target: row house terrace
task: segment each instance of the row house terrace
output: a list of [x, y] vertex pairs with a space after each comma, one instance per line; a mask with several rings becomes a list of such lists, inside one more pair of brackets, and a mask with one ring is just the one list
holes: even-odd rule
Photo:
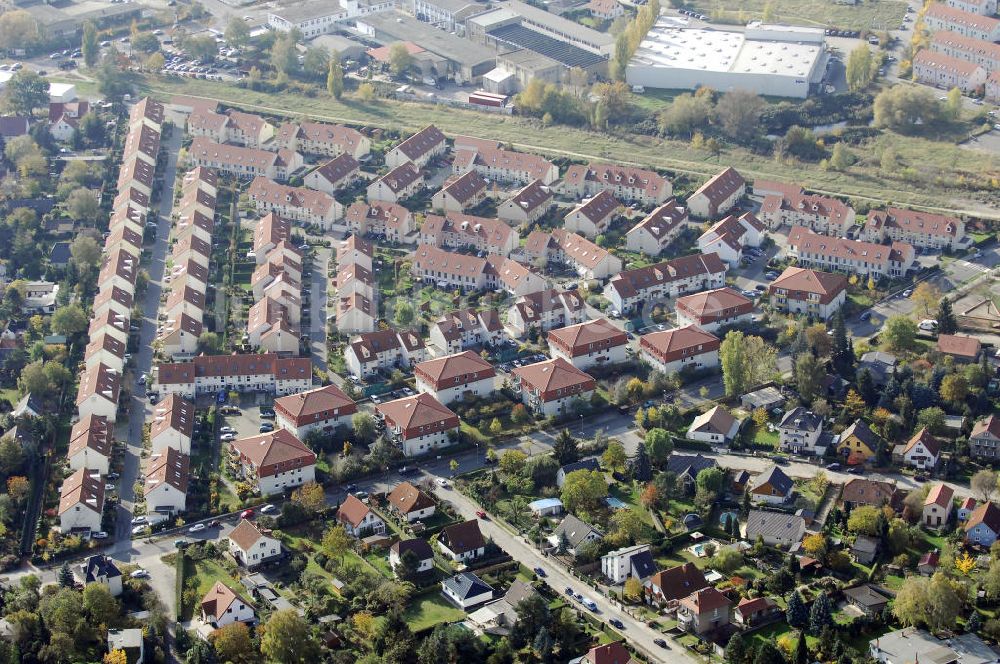
[[425, 167], [433, 158], [446, 154], [448, 147], [444, 134], [433, 125], [429, 125], [405, 140], [386, 154], [385, 163], [390, 169], [394, 169], [406, 163], [413, 163], [418, 169]]
[[734, 168], [728, 167], [710, 179], [692, 194], [686, 201], [689, 210], [692, 216], [703, 219], [710, 219], [729, 212], [740, 200], [746, 194], [746, 181]]
[[335, 281], [338, 295], [344, 297], [356, 293], [374, 301], [377, 297], [375, 274], [360, 264], [347, 264], [339, 269], [336, 274]]
[[807, 194], [799, 190], [782, 195], [768, 195], [764, 197], [760, 211], [760, 218], [769, 229], [776, 230], [784, 225], [805, 227], [819, 234], [842, 236], [855, 225], [856, 213], [852, 208], [838, 199], [819, 195]]
[[446, 314], [430, 327], [429, 340], [433, 351], [439, 355], [451, 355], [470, 348], [479, 348], [485, 346], [497, 346], [504, 338], [504, 328], [498, 312], [494, 309], [487, 309], [480, 311], [473, 309], [463, 309]]
[[313, 122], [301, 122], [281, 124], [274, 137], [274, 142], [280, 147], [306, 154], [336, 157], [345, 154], [358, 161], [370, 153], [371, 139], [356, 130], [342, 125]]
[[246, 179], [262, 176], [272, 180], [285, 181], [304, 166], [302, 154], [284, 149], [274, 152], [219, 143], [203, 136], [194, 138], [188, 151], [189, 161], [194, 165], [215, 169], [223, 174]]
[[585, 370], [594, 366], [604, 366], [622, 363], [627, 360], [628, 337], [624, 331], [615, 326], [605, 318], [593, 320], [549, 331], [548, 336], [548, 345], [551, 357], [564, 359], [578, 369]]
[[219, 143], [232, 143], [251, 148], [262, 148], [274, 137], [275, 127], [259, 115], [232, 110], [224, 114], [215, 112], [205, 108], [197, 108], [189, 116], [187, 122], [187, 132], [192, 136], [209, 138]]
[[290, 221], [273, 212], [269, 212], [258, 220], [254, 230], [254, 241], [253, 248], [256, 263], [260, 265], [268, 260], [269, 252], [280, 243], [286, 242], [290, 244], [292, 237], [292, 225]]
[[160, 132], [146, 125], [140, 125], [127, 133], [123, 147], [123, 153], [122, 164], [126, 164], [134, 159], [138, 159], [150, 165], [155, 167], [160, 145]]
[[175, 394], [170, 394], [154, 407], [153, 416], [150, 422], [150, 444], [153, 452], [161, 452], [168, 448], [174, 448], [185, 454], [190, 454], [196, 414], [194, 403]]
[[380, 372], [388, 373], [397, 368], [405, 368], [428, 359], [429, 355], [422, 338], [417, 331], [411, 330], [398, 331], [390, 329], [362, 334], [350, 340], [344, 351], [346, 365], [351, 374], [360, 378], [367, 378]]
[[943, 0], [945, 5], [971, 13], [986, 16], [994, 16], [997, 12], [997, 0]]
[[374, 331], [377, 325], [378, 308], [373, 301], [358, 293], [353, 293], [343, 296], [338, 296], [337, 307], [335, 313], [337, 329], [343, 335], [361, 334]]
[[258, 176], [253, 181], [248, 189], [249, 198], [259, 213], [277, 212], [280, 216], [300, 223], [317, 225], [324, 230], [330, 230], [336, 222], [344, 217], [344, 207], [329, 194], [302, 187], [292, 187], [275, 182], [266, 177]]
[[586, 305], [584, 300], [577, 290], [567, 290], [545, 289], [519, 297], [507, 311], [507, 328], [515, 338], [525, 338], [533, 328], [539, 335], [550, 330], [583, 323], [587, 318]]
[[947, 30], [942, 30], [934, 33], [931, 39], [930, 50], [978, 65], [989, 73], [1000, 69], [1000, 45], [980, 39], [967, 37], [958, 33]]
[[251, 347], [263, 352], [289, 355], [299, 353], [300, 335], [298, 324], [291, 321], [288, 309], [283, 303], [269, 296], [265, 296], [251, 307], [247, 316], [247, 341]]
[[101, 363], [92, 366], [84, 368], [79, 377], [79, 384], [76, 401], [78, 413], [81, 418], [91, 415], [103, 416], [109, 423], [115, 423], [117, 419], [118, 404], [122, 382], [122, 372]]
[[302, 181], [306, 187], [331, 195], [337, 191], [350, 186], [361, 178], [360, 163], [351, 155], [344, 153], [327, 161], [307, 174]]
[[677, 200], [672, 198], [655, 209], [626, 233], [626, 249], [631, 252], [642, 253], [648, 256], [657, 256], [665, 250], [681, 233], [687, 224], [689, 217], [687, 208], [680, 206]]
[[894, 278], [903, 276], [914, 266], [915, 254], [913, 246], [904, 242], [894, 242], [890, 245], [886, 245], [819, 235], [800, 227], [794, 227], [789, 234], [789, 246], [791, 254], [797, 259], [800, 265], [821, 268], [875, 278], [888, 277]]
[[621, 204], [609, 191], [602, 191], [593, 197], [582, 202], [564, 217], [564, 228], [569, 231], [574, 232], [589, 238], [593, 238], [608, 231], [621, 209]]
[[972, 62], [928, 49], [923, 49], [917, 53], [912, 60], [913, 74], [918, 82], [933, 86], [942, 89], [948, 89], [957, 88], [967, 95], [974, 92], [986, 83], [988, 73], [985, 68]]
[[511, 183], [526, 185], [538, 180], [545, 185], [550, 185], [559, 179], [559, 169], [555, 164], [537, 155], [484, 146], [477, 148], [464, 146], [456, 151], [452, 167], [455, 173], [461, 175], [473, 170], [492, 182]]
[[190, 456], [170, 447], [150, 455], [144, 474], [143, 494], [148, 512], [171, 515], [186, 511], [186, 499], [191, 478], [190, 467]]
[[477, 206], [484, 201], [489, 192], [489, 182], [476, 171], [470, 171], [462, 175], [449, 178], [439, 190], [432, 196], [432, 208], [437, 211], [454, 212], [460, 212]]
[[443, 288], [453, 287], [465, 290], [491, 288], [501, 288], [517, 296], [539, 290], [545, 286], [545, 280], [520, 263], [511, 259], [493, 255], [482, 258], [451, 252], [430, 245], [420, 244], [416, 250], [412, 267], [413, 275], [427, 283], [433, 283]]
[[547, 213], [554, 203], [554, 198], [550, 187], [539, 180], [535, 180], [516, 191], [509, 199], [499, 205], [497, 215], [502, 221], [515, 226], [528, 225], [535, 222]]
[[591, 163], [587, 165], [576, 164], [569, 166], [560, 185], [560, 190], [563, 194], [578, 199], [587, 196], [593, 196], [606, 191], [619, 200], [644, 205], [658, 205], [664, 203], [672, 194], [672, 185], [668, 179], [652, 171], [606, 163]]
[[312, 387], [312, 373], [310, 360], [306, 358], [282, 358], [274, 354], [246, 354], [236, 355], [197, 356], [191, 362], [177, 363], [159, 363], [155, 369], [155, 382], [162, 394], [176, 394], [189, 398], [204, 394], [213, 394], [221, 390], [235, 390], [241, 392], [262, 392], [280, 396], [303, 391]]
[[602, 281], [620, 272], [622, 268], [622, 261], [616, 256], [586, 238], [558, 227], [550, 233], [534, 230], [528, 237], [523, 248], [524, 255], [531, 261], [552, 261], [570, 266], [584, 279]]
[[616, 310], [624, 314], [636, 311], [644, 303], [724, 286], [727, 265], [714, 253], [692, 255], [622, 272], [612, 278], [603, 293]]
[[159, 326], [156, 339], [165, 355], [173, 359], [192, 356], [198, 352], [198, 346], [199, 338], [204, 330], [202, 319], [186, 313], [182, 313], [174, 317], [169, 317]]
[[926, 27], [933, 32], [944, 30], [951, 31], [967, 37], [993, 42], [1000, 41], [1000, 20], [992, 17], [968, 12], [941, 2], [933, 2], [924, 14], [924, 22]]
[[746, 247], [759, 247], [765, 238], [765, 227], [750, 211], [739, 216], [730, 215], [715, 224], [698, 238], [698, 248], [703, 254], [716, 253], [720, 258], [731, 266], [736, 266], [744, 256], [743, 252]]
[[105, 475], [109, 472], [110, 459], [113, 452], [114, 442], [113, 424], [109, 422], [107, 418], [101, 415], [88, 414], [75, 423], [71, 430], [67, 458], [70, 470], [75, 470], [85, 469]]
[[454, 212], [449, 212], [444, 216], [428, 214], [420, 229], [418, 242], [443, 248], [462, 248], [466, 247], [479, 251], [508, 257], [519, 247], [519, 238], [517, 232], [503, 221]]
[[397, 203], [417, 194], [424, 186], [424, 172], [412, 162], [405, 162], [373, 182], [367, 187], [366, 196], [368, 201], [379, 201]]
[[123, 372], [127, 345], [113, 336], [102, 332], [97, 337], [91, 337], [85, 350], [84, 363], [87, 368], [91, 368], [98, 364], [103, 364], [119, 372]]
[[359, 201], [352, 203], [348, 208], [345, 215], [345, 223], [347, 230], [356, 236], [363, 235], [383, 235], [388, 242], [403, 243], [416, 229], [415, 221], [412, 212], [398, 203], [376, 200], [371, 202]]
[[335, 255], [337, 265], [345, 265], [349, 263], [356, 263], [365, 267], [370, 270], [373, 266], [374, 246], [372, 242], [356, 234], [354, 234], [334, 245], [336, 256]]
[[869, 212], [864, 229], [864, 239], [873, 242], [882, 242], [888, 240], [903, 242], [926, 249], [955, 250], [966, 243], [965, 222], [955, 217], [894, 207], [890, 207], [885, 210], [873, 210]]

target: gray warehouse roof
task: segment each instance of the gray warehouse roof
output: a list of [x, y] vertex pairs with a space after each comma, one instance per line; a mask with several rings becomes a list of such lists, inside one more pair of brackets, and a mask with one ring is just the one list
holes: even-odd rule
[[359, 18], [357, 22], [371, 26], [376, 32], [375, 39], [387, 43], [395, 41], [410, 41], [431, 52], [453, 62], [468, 66], [472, 66], [495, 60], [497, 54], [492, 49], [456, 36], [406, 15], [396, 12], [380, 13]]
[[490, 36], [504, 43], [536, 52], [559, 62], [569, 67], [589, 68], [605, 60], [603, 57], [570, 44], [553, 38], [531, 29], [517, 24], [512, 24], [497, 28], [489, 32]]

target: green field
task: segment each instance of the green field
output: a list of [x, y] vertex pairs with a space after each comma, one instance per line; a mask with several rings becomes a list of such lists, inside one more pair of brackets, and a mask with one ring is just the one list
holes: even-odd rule
[[[287, 92], [276, 94], [254, 91], [223, 83], [188, 79], [149, 78], [143, 91], [166, 99], [178, 94], [212, 98], [250, 110], [302, 118], [414, 130], [432, 122], [446, 133], [495, 138], [523, 150], [583, 160], [609, 159], [649, 167], [661, 168], [700, 179], [713, 175], [726, 164], [738, 164], [741, 173], [749, 179], [760, 177], [798, 183], [820, 193], [865, 199], [877, 204], [891, 203], [920, 206], [936, 211], [965, 213], [981, 216], [990, 212], [979, 201], [981, 190], [990, 188], [991, 177], [1000, 178], [1000, 160], [978, 151], [972, 160], [968, 151], [951, 143], [888, 133], [854, 150], [859, 161], [846, 172], [820, 169], [818, 165], [794, 161], [785, 162], [741, 148], [729, 146], [718, 158], [705, 150], [694, 150], [688, 142], [632, 134], [612, 135], [558, 125], [546, 127], [537, 120], [512, 116], [498, 116], [451, 108], [382, 99], [367, 103], [350, 98], [338, 101], [324, 95], [313, 97]], [[905, 168], [889, 177], [882, 173], [877, 155], [881, 145], [891, 143]], [[904, 170], [916, 171], [918, 177], [906, 177]], [[967, 198], [958, 198], [956, 194], [967, 192]], [[954, 186], [961, 181], [964, 191]]]
[[807, 0], [741, 0], [737, 6], [721, 4], [712, 0], [691, 0], [685, 5], [720, 21], [744, 24], [752, 20], [760, 20], [764, 18], [765, 7], [769, 6], [774, 16], [768, 17], [770, 22], [786, 23], [814, 27], [834, 27], [842, 29], [883, 31], [891, 27], [897, 27], [901, 24], [907, 4], [898, 0], [863, 0], [856, 5], [840, 4], [833, 0], [818, 2]]

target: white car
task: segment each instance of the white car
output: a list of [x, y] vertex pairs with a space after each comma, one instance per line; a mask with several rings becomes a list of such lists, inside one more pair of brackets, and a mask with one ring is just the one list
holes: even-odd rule
[[131, 525], [145, 524], [149, 521], [145, 515], [135, 516], [131, 521]]
[[235, 440], [236, 436], [234, 433], [227, 433], [220, 436], [220, 441], [225, 441], [223, 442], [231, 441]]
[[105, 491], [114, 491], [115, 489], [115, 484], [111, 483], [107, 483], [105, 486]]
[[220, 433], [236, 433], [236, 430], [232, 427], [228, 426], [224, 426], [219, 429]]
[[448, 488], [449, 484], [446, 479], [440, 477], [435, 479], [436, 484], [441, 487], [444, 488]]
[[261, 513], [266, 514], [274, 512], [276, 509], [275, 505], [271, 504], [266, 504], [268, 505], [263, 506], [260, 510]]
[[147, 570], [140, 568], [130, 573], [130, 578], [136, 579], [145, 578], [149, 578], [149, 573]]
[[146, 530], [147, 526], [145, 525], [137, 525], [132, 530], [132, 536], [140, 535], [144, 534]]
[[924, 331], [935, 331], [938, 327], [938, 321], [933, 319], [924, 319], [919, 323], [918, 328]]
[[91, 534], [91, 539], [104, 539], [108, 538], [108, 533], [104, 531], [98, 531]]
[[189, 529], [189, 533], [194, 533], [199, 532], [205, 530], [206, 526], [204, 523], [198, 523], [194, 525]]

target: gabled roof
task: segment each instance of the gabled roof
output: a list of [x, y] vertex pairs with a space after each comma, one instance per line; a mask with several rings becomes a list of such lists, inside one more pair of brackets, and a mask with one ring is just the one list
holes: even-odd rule
[[726, 272], [727, 267], [716, 252], [704, 254], [694, 254], [644, 267], [624, 271], [613, 277], [609, 285], [624, 298], [632, 297], [649, 288], [668, 283], [705, 275], [712, 275]]
[[601, 532], [572, 514], [568, 514], [559, 525], [554, 532], [553, 537], [560, 539], [565, 535], [570, 547], [574, 549], [594, 534], [599, 538], [603, 536]]
[[496, 373], [492, 365], [477, 354], [471, 351], [463, 351], [458, 353], [421, 362], [414, 367], [414, 372], [419, 376], [428, 378], [436, 389], [442, 389], [494, 377]]
[[232, 445], [236, 450], [249, 459], [254, 466], [258, 467], [283, 463], [295, 460], [301, 460], [306, 464], [315, 463], [316, 455], [291, 432], [284, 429], [278, 429], [272, 432], [233, 441]]
[[358, 528], [371, 511], [370, 507], [352, 494], [348, 494], [346, 498], [339, 508], [337, 514], [337, 518], [342, 522], [349, 524], [354, 528]]
[[731, 600], [712, 586], [695, 591], [680, 601], [680, 605], [689, 609], [694, 613], [698, 615], [711, 611], [732, 606]]
[[412, 551], [417, 557], [421, 561], [433, 558], [433, 550], [429, 543], [424, 538], [413, 538], [406, 540], [399, 540], [392, 545], [391, 550], [401, 557], [408, 551]]
[[593, 377], [579, 369], [561, 357], [513, 369], [512, 373], [535, 388], [542, 392], [549, 392], [585, 386], [594, 382]]
[[924, 501], [924, 506], [936, 505], [950, 510], [954, 494], [954, 490], [949, 486], [943, 483], [939, 483], [932, 487]]
[[666, 178], [652, 171], [616, 164], [592, 162], [586, 166], [577, 164], [569, 166], [563, 178], [565, 183], [577, 185], [587, 181], [627, 188], [641, 189], [648, 197], [656, 198], [670, 184]]
[[335, 385], [331, 384], [325, 386], [299, 393], [281, 397], [275, 400], [274, 405], [279, 406], [295, 420], [300, 418], [309, 417], [322, 412], [329, 412], [354, 406], [355, 402], [345, 392]]
[[592, 222], [597, 223], [613, 214], [621, 207], [621, 203], [607, 190], [603, 190], [588, 200], [578, 205], [570, 214], [578, 212]]
[[730, 288], [726, 287], [678, 297], [675, 304], [677, 308], [681, 308], [697, 317], [709, 317], [719, 315], [730, 310], [744, 308], [752, 309], [754, 304], [752, 300]]
[[435, 502], [431, 498], [414, 486], [409, 482], [400, 482], [392, 491], [388, 497], [388, 501], [391, 506], [403, 514], [407, 514], [435, 506]]
[[977, 507], [971, 514], [965, 526], [965, 531], [970, 531], [980, 524], [984, 525], [995, 533], [1000, 534], [1000, 509], [993, 502], [985, 502]]
[[845, 589], [844, 594], [847, 599], [867, 608], [875, 608], [885, 606], [891, 599], [881, 591], [881, 589], [871, 584], [864, 584], [851, 588]]
[[229, 534], [228, 539], [236, 544], [242, 551], [247, 551], [264, 536], [254, 523], [248, 519], [240, 519], [238, 524]]
[[113, 559], [106, 555], [98, 554], [89, 557], [86, 562], [84, 575], [87, 583], [97, 582], [100, 577], [109, 578], [121, 577], [121, 573]]
[[219, 618], [224, 615], [234, 602], [240, 601], [244, 604], [252, 607], [252, 605], [219, 580], [214, 585], [203, 598], [201, 602], [201, 610], [205, 615]]
[[572, 350], [580, 348], [584, 349], [596, 344], [606, 343], [612, 347], [628, 344], [627, 334], [605, 318], [598, 318], [589, 321], [561, 328], [550, 330], [547, 336], [550, 342], [555, 341], [558, 345]]
[[434, 125], [429, 125], [398, 145], [397, 149], [410, 159], [418, 159], [446, 140], [445, 137]]
[[924, 427], [913, 436], [906, 444], [904, 448], [904, 454], [912, 450], [918, 443], [922, 443], [929, 453], [935, 457], [939, 455], [941, 446], [940, 442]]
[[455, 554], [461, 554], [474, 551], [485, 546], [485, 542], [480, 530], [478, 521], [474, 519], [445, 527], [439, 535], [439, 541]]
[[592, 647], [584, 657], [588, 664], [629, 664], [634, 661], [622, 641], [605, 644]]
[[99, 514], [103, 512], [105, 493], [105, 486], [99, 474], [91, 469], [81, 468], [65, 479], [60, 489], [60, 498], [58, 511], [60, 515], [78, 505], [82, 505]]
[[151, 454], [145, 477], [145, 491], [148, 492], [163, 484], [171, 486], [184, 494], [187, 494], [190, 478], [190, 456], [180, 453], [176, 448], [168, 447], [162, 452]]
[[719, 466], [714, 458], [705, 457], [701, 454], [681, 454], [676, 452], [671, 454], [667, 461], [667, 470], [678, 476], [688, 476], [692, 481], [696, 479], [698, 474], [703, 470]]
[[939, 334], [936, 347], [938, 352], [966, 359], [977, 359], [981, 350], [981, 344], [978, 338], [968, 336], [947, 334]]
[[540, 180], [536, 179], [516, 192], [509, 200], [516, 206], [524, 210], [529, 213], [542, 205], [546, 205], [552, 200], [553, 196], [551, 190]]
[[823, 422], [822, 417], [808, 410], [803, 407], [799, 406], [785, 413], [779, 425], [780, 429], [787, 429], [795, 431], [805, 431], [812, 432], [822, 428]]
[[881, 481], [857, 477], [849, 480], [842, 491], [841, 500], [846, 503], [875, 506], [892, 505], [897, 501], [898, 491], [894, 483], [887, 481]]
[[412, 429], [436, 424], [457, 418], [454, 412], [442, 404], [432, 395], [425, 392], [376, 405], [376, 411], [389, 419], [402, 429]]
[[720, 204], [746, 185], [744, 178], [732, 167], [728, 167], [711, 178], [692, 194], [692, 196], [704, 195], [713, 205]]
[[627, 232], [627, 236], [640, 231], [646, 231], [658, 241], [670, 234], [674, 229], [688, 221], [688, 213], [687, 209], [679, 205], [676, 198], [671, 198], [654, 210], [631, 229]]
[[684, 350], [692, 350], [696, 355], [698, 346], [713, 345], [700, 352], [709, 352], [718, 348], [719, 338], [695, 325], [688, 326], [649, 333], [640, 337], [640, 346], [648, 346], [662, 354], [674, 353]]
[[724, 406], [718, 405], [708, 411], [696, 417], [689, 430], [724, 435], [728, 435], [733, 425], [738, 421]]
[[879, 437], [874, 433], [865, 421], [859, 418], [845, 429], [841, 435], [840, 440], [844, 441], [851, 437], [855, 437], [873, 451], [877, 451], [880, 441]]
[[659, 587], [663, 600], [668, 601], [678, 600], [689, 595], [693, 592], [709, 586], [702, 570], [692, 563], [686, 563], [655, 573], [649, 583]]
[[790, 493], [794, 486], [793, 480], [786, 475], [778, 466], [774, 465], [770, 468], [755, 477], [750, 487], [751, 494], [757, 488], [769, 484], [780, 493], [787, 496]]
[[595, 457], [591, 457], [563, 465], [559, 470], [565, 475], [568, 475], [573, 472], [581, 470], [596, 471], [600, 470], [600, 465], [598, 459]]
[[470, 572], [463, 572], [444, 580], [443, 585], [461, 599], [466, 599], [478, 596], [488, 592], [492, 594], [493, 588], [487, 584], [474, 574]]
[[970, 434], [970, 438], [980, 437], [988, 434], [994, 437], [1000, 439], [1000, 416], [992, 414], [985, 418], [976, 421]]

